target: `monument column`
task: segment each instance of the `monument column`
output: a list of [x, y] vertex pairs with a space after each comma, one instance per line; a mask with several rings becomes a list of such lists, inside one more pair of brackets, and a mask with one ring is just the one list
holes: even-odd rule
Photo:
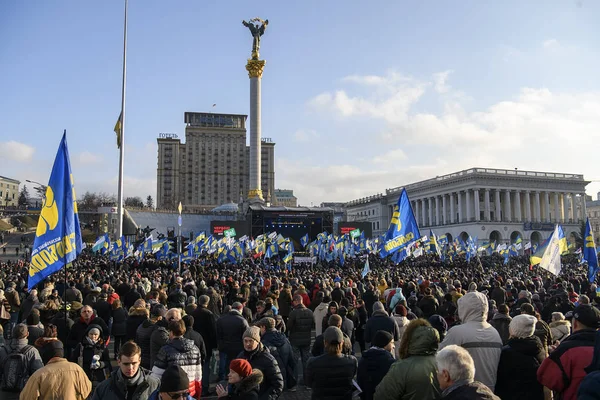
[[260, 44], [260, 38], [264, 33], [268, 22], [259, 18], [255, 18], [247, 22], [243, 20], [243, 25], [249, 29], [253, 38], [253, 44], [251, 58], [247, 62], [246, 67], [250, 80], [250, 149], [249, 172], [249, 184], [248, 199], [263, 202], [263, 197], [261, 186], [261, 81], [266, 60], [260, 60], [259, 50]]
[[456, 218], [455, 205], [454, 193], [450, 193], [450, 221], [451, 223], [455, 223], [456, 222]]

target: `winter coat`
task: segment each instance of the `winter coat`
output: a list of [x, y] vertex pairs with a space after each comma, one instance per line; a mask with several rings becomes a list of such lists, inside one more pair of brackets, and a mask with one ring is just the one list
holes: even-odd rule
[[136, 333], [136, 337], [135, 342], [140, 346], [141, 350], [141, 366], [149, 370], [152, 368], [151, 343], [151, 337], [153, 332], [158, 328], [157, 324], [153, 323], [148, 319], [138, 326]]
[[566, 320], [562, 320], [558, 321], [552, 322], [549, 325], [552, 335], [553, 340], [556, 341], [562, 342], [565, 338], [569, 336], [571, 332], [571, 323]]
[[[325, 352], [324, 338], [323, 334], [316, 337], [311, 350], [312, 357], [316, 357], [324, 354]], [[344, 340], [342, 350], [342, 354], [347, 355], [351, 355], [353, 350], [352, 349], [352, 344], [350, 339], [347, 335], [343, 334]]]
[[34, 296], [29, 295], [23, 302], [20, 309], [19, 317], [19, 321], [25, 321], [26, 319], [29, 315], [34, 307], [39, 305], [40, 304], [38, 298], [37, 300], [37, 296], [33, 297]]
[[365, 342], [370, 343], [374, 336], [377, 331], [382, 330], [389, 332], [393, 337], [395, 341], [399, 340], [400, 336], [398, 326], [393, 318], [389, 317], [385, 311], [375, 311], [372, 315], [368, 320], [366, 325], [365, 330], [364, 336]]
[[159, 351], [152, 369], [152, 375], [159, 379], [161, 378], [164, 372], [169, 365], [176, 365], [180, 367], [187, 373], [189, 380], [189, 390], [192, 397], [196, 397], [196, 393], [199, 393], [201, 389], [202, 373], [202, 368], [200, 351], [192, 340], [187, 339], [183, 337], [177, 337], [169, 340]]
[[292, 309], [292, 298], [291, 291], [288, 289], [283, 289], [280, 294], [279, 297], [278, 301], [279, 309], [279, 314], [283, 317], [287, 317], [289, 316]]
[[150, 365], [153, 366], [157, 356], [161, 348], [168, 342], [169, 338], [169, 333], [167, 330], [167, 324], [166, 320], [160, 320], [155, 324], [156, 326], [150, 337]]
[[104, 320], [99, 317], [92, 315], [90, 321], [86, 323], [82, 317], [81, 317], [72, 325], [68, 339], [67, 344], [70, 349], [74, 349], [77, 345], [81, 343], [90, 325], [98, 325], [101, 329], [102, 337], [106, 343], [109, 337], [109, 333], [108, 328]]
[[67, 344], [69, 334], [74, 322], [74, 321], [68, 317], [65, 324], [65, 311], [60, 311], [51, 319], [50, 323], [54, 324], [57, 328], [58, 334], [58, 338], [64, 345]]
[[362, 356], [358, 363], [357, 381], [358, 385], [362, 390], [361, 399], [366, 400], [372, 400], [377, 386], [388, 372], [395, 360], [391, 353], [381, 348], [372, 347], [361, 355]]
[[81, 367], [74, 363], [68, 361], [64, 358], [53, 358], [46, 366], [36, 371], [28, 380], [20, 395], [21, 399], [53, 400], [58, 398], [68, 400], [83, 400], [87, 399], [92, 389], [92, 384]]
[[548, 325], [545, 321], [539, 320], [536, 323], [535, 328], [534, 335], [539, 338], [545, 350], [546, 354], [548, 354], [548, 347], [552, 345], [554, 341], [552, 335], [551, 331]]
[[314, 320], [316, 333], [317, 336], [322, 334], [324, 329], [323, 330], [323, 326], [322, 321], [326, 314], [327, 314], [328, 308], [329, 303], [322, 303], [318, 305], [313, 313]]
[[501, 400], [500, 398], [493, 394], [488, 387], [480, 382], [474, 381], [472, 382], [464, 383], [454, 387], [447, 388], [442, 394], [442, 399], [445, 400]]
[[368, 315], [370, 318], [373, 312], [373, 304], [379, 300], [377, 294], [372, 290], [368, 290], [364, 293], [363, 298]]
[[[27, 339], [12, 339], [10, 342], [0, 347], [0, 365], [3, 366], [8, 356], [14, 351], [23, 352], [27, 365], [27, 371], [30, 376], [36, 371], [43, 367], [42, 359], [38, 351], [34, 346], [28, 345]], [[2, 380], [2, 376], [4, 372], [3, 368], [0, 368], [0, 381]], [[2, 398], [2, 391], [0, 391], [0, 398]], [[27, 349], [23, 349], [27, 346]]]
[[266, 332], [261, 338], [261, 343], [266, 347], [276, 360], [280, 369], [284, 382], [285, 389], [296, 386], [297, 383], [294, 377], [296, 364], [293, 356], [292, 347], [284, 334], [274, 329]]
[[185, 303], [187, 299], [187, 297], [186, 293], [181, 290], [176, 289], [169, 294], [167, 301], [168, 308], [179, 308], [183, 309], [185, 307]]
[[351, 400], [354, 386], [352, 381], [358, 368], [357, 359], [353, 356], [340, 355], [336, 356], [325, 354], [321, 355], [321, 356], [310, 358], [307, 363], [304, 379], [306, 385], [312, 388], [312, 400], [332, 400], [336, 399], [345, 400]]
[[527, 338], [512, 338], [508, 341], [507, 345], [503, 347], [497, 373], [497, 381], [495, 389], [495, 394], [504, 399], [544, 400], [544, 392], [543, 387], [537, 380], [537, 371], [544, 359], [546, 353], [539, 339], [535, 335]]
[[80, 290], [74, 287], [71, 287], [66, 290], [65, 296], [65, 300], [67, 303], [71, 303], [76, 301], [81, 303], [83, 302], [83, 298], [82, 294]]
[[201, 334], [197, 332], [191, 327], [186, 327], [186, 331], [183, 337], [193, 341], [196, 346], [200, 351], [202, 363], [207, 359], [207, 353], [205, 343]]
[[[70, 357], [70, 361], [79, 364], [85, 372], [90, 381], [102, 382], [111, 371], [111, 362], [108, 349], [105, 345], [102, 338], [102, 329], [97, 325], [90, 325], [86, 331], [82, 340], [75, 348]], [[95, 344], [87, 335], [90, 329], [95, 328], [100, 329], [100, 340]], [[100, 365], [98, 369], [92, 369], [91, 367], [94, 355], [98, 357]]]
[[132, 308], [136, 300], [142, 298], [141, 294], [136, 291], [138, 290], [132, 289], [123, 296], [123, 303], [126, 309], [128, 309]]
[[6, 289], [5, 293], [5, 297], [8, 302], [10, 306], [11, 312], [20, 312], [21, 302], [19, 294], [14, 288], [10, 287]]
[[597, 400], [600, 392], [600, 330], [596, 334], [593, 357], [591, 364], [585, 368], [586, 375], [581, 382], [577, 394], [577, 400]]
[[501, 304], [506, 304], [506, 290], [501, 287], [496, 287], [492, 290], [490, 298], [495, 301], [497, 306]]
[[302, 304], [299, 304], [293, 308], [289, 315], [287, 325], [287, 329], [289, 333], [289, 339], [292, 346], [302, 347], [305, 346], [310, 347], [312, 327], [314, 323], [314, 317], [313, 312]]
[[103, 319], [104, 321], [108, 323], [109, 319], [113, 316], [113, 311], [111, 305], [105, 300], [98, 300], [95, 304], [94, 308], [97, 315]]
[[402, 301], [406, 300], [404, 296], [401, 288], [396, 288], [394, 294], [390, 300], [389, 304], [389, 308], [390, 312], [393, 312], [396, 306]]
[[[110, 377], [98, 385], [91, 400], [121, 400], [126, 398], [127, 388], [125, 380], [121, 373], [119, 367], [111, 373]], [[151, 375], [149, 371], [141, 367], [139, 371], [143, 376], [142, 381], [136, 388], [133, 395], [132, 400], [147, 400], [151, 394], [159, 388], [160, 384], [160, 380]]]
[[216, 325], [219, 351], [227, 354], [228, 360], [233, 360], [243, 349], [243, 334], [248, 326], [247, 322], [237, 310], [231, 310], [229, 313], [225, 314], [218, 319]]
[[263, 381], [260, 386], [259, 391], [259, 400], [275, 400], [279, 398], [284, 388], [284, 381], [279, 367], [276, 360], [266, 347], [259, 343], [257, 348], [254, 351], [250, 352], [243, 351], [234, 358], [241, 358], [247, 360], [251, 365], [253, 369], [259, 369], [263, 374]]
[[233, 385], [226, 399], [233, 400], [259, 400], [259, 387], [263, 380], [263, 375], [260, 370], [256, 369], [248, 376], [244, 378], [238, 383]]
[[334, 288], [331, 293], [331, 297], [332, 301], [334, 301], [338, 304], [340, 304], [342, 299], [344, 298], [344, 293], [342, 289], [340, 288]]
[[43, 364], [46, 365], [50, 359], [54, 357], [54, 350], [52, 347], [52, 342], [58, 341], [59, 339], [54, 337], [50, 338], [46, 337], [40, 337], [35, 341], [34, 345], [40, 354]]
[[37, 339], [42, 337], [44, 333], [43, 329], [36, 325], [29, 325], [27, 326], [29, 334], [28, 339], [28, 344], [30, 345], [34, 345], [34, 344]]
[[[538, 381], [543, 385], [561, 394], [563, 400], [575, 400], [577, 397], [577, 390], [581, 382], [586, 375], [585, 368], [590, 365], [593, 357], [596, 333], [594, 329], [582, 329], [572, 334], [563, 340], [559, 346], [546, 358], [538, 370], [537, 375]], [[564, 376], [559, 365], [560, 364], [566, 373]]]
[[408, 345], [408, 357], [395, 362], [391, 367], [376, 389], [374, 398], [384, 400], [400, 399], [405, 400], [419, 400], [438, 399], [440, 395], [435, 358], [439, 340], [438, 332], [430, 326], [420, 326], [415, 329]]
[[117, 336], [126, 336], [126, 327], [128, 316], [128, 312], [121, 307], [113, 310], [113, 321], [111, 334], [116, 337]]
[[194, 318], [194, 330], [202, 335], [206, 348], [207, 353], [210, 355], [213, 349], [217, 348], [216, 318], [212, 312], [206, 308], [199, 306], [192, 315]]
[[459, 345], [467, 350], [473, 359], [475, 368], [475, 379], [489, 387], [493, 391], [496, 381], [498, 365], [502, 348], [502, 340], [497, 330], [487, 322], [488, 301], [486, 296], [479, 292], [470, 292], [458, 299], [458, 309], [459, 317], [462, 323], [451, 328], [440, 345], [440, 349], [452, 344]]
[[145, 307], [143, 308], [130, 308], [126, 323], [125, 341], [135, 340], [137, 328], [138, 328], [140, 324], [147, 320], [148, 320], [148, 311]]
[[509, 326], [512, 319], [509, 315], [499, 313], [495, 313], [490, 323], [498, 332], [502, 341], [505, 346], [509, 339], [510, 335], [509, 330]]

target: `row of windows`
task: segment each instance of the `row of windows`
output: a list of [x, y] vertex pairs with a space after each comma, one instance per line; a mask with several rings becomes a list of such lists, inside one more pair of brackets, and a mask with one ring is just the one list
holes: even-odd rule
[[[8, 189], [12, 189], [11, 188], [15, 190], [18, 190], [18, 185], [16, 185], [6, 184], [6, 188]], [[0, 187], [4, 187], [4, 183], [0, 183]]]

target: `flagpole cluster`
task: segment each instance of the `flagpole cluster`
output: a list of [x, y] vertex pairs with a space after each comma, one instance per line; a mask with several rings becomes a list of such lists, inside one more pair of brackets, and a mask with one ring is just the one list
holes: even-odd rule
[[126, 84], [126, 60], [127, 38], [127, 10], [128, 0], [125, 0], [124, 25], [123, 52], [122, 79], [121, 107], [120, 124], [120, 140], [119, 167], [118, 190], [118, 228], [117, 237], [121, 237], [123, 234], [123, 207], [124, 203], [123, 196], [124, 157], [124, 148], [125, 106]]

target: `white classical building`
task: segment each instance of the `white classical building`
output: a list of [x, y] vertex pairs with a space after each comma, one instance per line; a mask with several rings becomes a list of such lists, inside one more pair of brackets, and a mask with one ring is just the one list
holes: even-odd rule
[[562, 225], [567, 235], [579, 231], [586, 214], [585, 188], [588, 183], [581, 174], [556, 173], [484, 168], [474, 168], [391, 189], [386, 189], [386, 193], [352, 201], [346, 204], [346, 214], [349, 221], [370, 221], [373, 225], [373, 236], [384, 233], [388, 227], [393, 207], [397, 202], [402, 188], [406, 189], [422, 234], [428, 234], [430, 229], [437, 235], [447, 234], [449, 239], [459, 236], [466, 238], [469, 234], [481, 242], [489, 240], [500, 243], [514, 241], [519, 235], [526, 241], [538, 243], [549, 237], [557, 223]]

